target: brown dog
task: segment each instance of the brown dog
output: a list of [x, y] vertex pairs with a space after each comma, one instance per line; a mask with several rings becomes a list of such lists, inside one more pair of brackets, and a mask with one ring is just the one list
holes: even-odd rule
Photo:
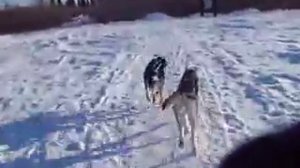
[[199, 80], [195, 69], [186, 69], [183, 75], [176, 91], [171, 94], [163, 103], [162, 106], [162, 110], [164, 110], [169, 107], [172, 106], [172, 107], [175, 117], [179, 131], [179, 146], [180, 148], [184, 147], [184, 143], [183, 139], [186, 132], [182, 130], [187, 130], [187, 124], [185, 118], [187, 116], [191, 130], [190, 129], [191, 135], [191, 142], [193, 146], [193, 153], [196, 154], [196, 150], [194, 141], [195, 137], [195, 120], [197, 116], [198, 106], [198, 80]]

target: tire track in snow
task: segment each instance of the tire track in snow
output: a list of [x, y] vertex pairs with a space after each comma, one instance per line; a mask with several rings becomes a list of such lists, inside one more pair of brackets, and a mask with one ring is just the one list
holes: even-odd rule
[[[140, 30], [135, 32], [137, 36], [142, 36], [143, 41], [139, 42], [142, 47], [138, 49], [138, 53], [141, 55], [135, 65], [132, 66], [131, 71], [134, 81], [131, 85], [134, 89], [132, 97], [139, 98], [137, 108], [145, 112], [137, 117], [134, 121], [135, 123], [133, 127], [129, 127], [127, 130], [129, 137], [135, 136], [134, 141], [129, 138], [128, 142], [128, 146], [133, 148], [136, 150], [131, 151], [128, 159], [131, 167], [169, 167], [180, 166], [185, 167], [188, 163], [191, 164], [197, 165], [198, 161], [189, 154], [185, 154], [187, 150], [180, 150], [177, 146], [177, 128], [175, 123], [175, 119], [172, 112], [166, 113], [161, 113], [160, 108], [154, 107], [145, 100], [142, 76], [145, 67], [155, 54], [166, 58], [168, 62], [168, 67], [166, 70], [166, 81], [164, 95], [167, 96], [176, 88], [181, 75], [184, 69], [182, 65], [182, 60], [183, 58], [185, 63], [185, 57], [182, 57], [183, 50], [180, 44], [175, 42], [178, 40], [174, 34], [168, 31], [169, 27], [164, 25], [157, 30], [153, 29], [146, 30], [146, 34], [139, 34]], [[164, 45], [160, 45], [162, 38], [157, 34], [164, 34]], [[141, 164], [140, 160], [145, 160]], [[187, 148], [190, 146], [187, 143]], [[137, 76], [140, 79], [136, 79]]]
[[[115, 108], [115, 103], [119, 98], [122, 104], [127, 102], [122, 102], [123, 98], [121, 93], [116, 94], [115, 90], [118, 83], [122, 83], [124, 85], [126, 79], [124, 75], [128, 74], [128, 70], [130, 66], [134, 63], [137, 57], [132, 57], [129, 60], [125, 52], [121, 52], [116, 55], [116, 59], [111, 64], [109, 75], [107, 76], [106, 81], [101, 87], [101, 92], [105, 94], [99, 95], [101, 96], [95, 104], [94, 107], [100, 109], [98, 108], [107, 109], [104, 111], [108, 111], [112, 108]], [[120, 146], [119, 146], [117, 150], [121, 150], [125, 144], [124, 140], [126, 136], [125, 128], [129, 118], [125, 116], [113, 122], [115, 123], [103, 123], [102, 126], [106, 129], [102, 129], [102, 133], [106, 135], [108, 139], [107, 138], [107, 143], [114, 143], [118, 142]], [[114, 156], [109, 159], [111, 163], [116, 166], [118, 165], [121, 166], [127, 163], [119, 156]], [[92, 167], [92, 162], [90, 160], [86, 167]], [[86, 141], [86, 146], [88, 146], [89, 141]], [[86, 139], [90, 139], [88, 134], [88, 132]], [[87, 149], [86, 154], [91, 153]], [[92, 128], [98, 125], [91, 125]], [[117, 134], [112, 134], [113, 131]], [[94, 112], [97, 113], [97, 111]], [[123, 151], [117, 151], [122, 152]], [[119, 114], [122, 115], [124, 114]]]
[[[82, 37], [80, 36], [74, 39], [67, 38], [60, 42], [64, 43], [64, 45], [58, 45], [60, 51], [66, 55], [68, 59], [64, 61], [71, 69], [79, 74], [83, 72], [84, 81], [80, 81], [79, 85], [83, 86], [75, 96], [79, 105], [79, 111], [83, 112], [84, 123], [78, 127], [82, 127], [84, 135], [81, 142], [84, 146], [83, 154], [86, 159], [82, 164], [86, 167], [93, 167], [93, 159], [92, 158], [98, 155], [103, 155], [104, 159], [105, 155], [112, 156], [108, 158], [108, 164], [117, 165], [122, 164], [118, 155], [121, 149], [124, 144], [123, 140], [125, 133], [122, 127], [126, 124], [131, 116], [136, 115], [136, 114], [128, 102], [122, 100], [120, 103], [116, 102], [118, 98], [123, 99], [123, 94], [119, 95], [115, 98], [113, 94], [116, 88], [115, 85], [123, 82], [126, 78], [128, 68], [135, 59], [135, 57], [130, 58], [129, 60], [125, 52], [121, 51], [122, 45], [118, 45], [129, 39], [123, 38], [119, 41], [118, 35], [110, 36], [104, 36], [92, 43], [88, 41], [84, 44], [85, 38], [85, 33]], [[57, 110], [64, 108], [65, 104], [63, 103], [57, 105]], [[88, 52], [79, 50], [81, 48], [86, 48]], [[105, 56], [108, 56], [110, 61], [105, 61]], [[65, 75], [63, 72], [59, 75]], [[100, 38], [96, 36], [92, 38]], [[67, 49], [63, 47], [67, 45]], [[91, 92], [96, 90], [96, 93]], [[57, 64], [50, 64], [53, 66]], [[58, 66], [65, 66], [63, 64]], [[76, 42], [80, 40], [82, 42]]]
[[[250, 135], [249, 131], [247, 130], [247, 126], [245, 122], [238, 116], [240, 112], [235, 110], [237, 108], [232, 106], [232, 102], [234, 104], [235, 101], [229, 102], [231, 100], [232, 92], [240, 96], [238, 92], [232, 91], [229, 90], [230, 86], [228, 81], [232, 81], [231, 76], [227, 76], [228, 74], [221, 69], [220, 71], [219, 68], [223, 68], [222, 66], [211, 63], [218, 57], [222, 57], [223, 55], [219, 53], [215, 52], [211, 48], [204, 43], [200, 43], [201, 46], [197, 48], [203, 48], [196, 52], [199, 54], [205, 55], [206, 63], [208, 65], [204, 65], [203, 62], [200, 62], [205, 69], [207, 76], [207, 83], [215, 89], [214, 96], [217, 97], [219, 109], [223, 116], [223, 118], [219, 125], [223, 125], [222, 127], [225, 140], [224, 146], [220, 145], [221, 150], [213, 155], [219, 159], [215, 159], [214, 164], [218, 164], [219, 162], [230, 149], [235, 146], [244, 141], [248, 139]], [[214, 69], [217, 69], [217, 71], [214, 71], [209, 68], [207, 67], [214, 66]], [[222, 85], [218, 85], [215, 83], [220, 83], [221, 80]], [[227, 63], [228, 60], [223, 60]], [[233, 73], [238, 73], [237, 71]]]
[[[222, 76], [224, 78], [224, 82], [222, 87], [227, 89], [223, 90], [222, 97], [226, 97], [230, 99], [229, 94], [234, 101], [225, 104], [224, 108], [227, 112], [226, 116], [227, 118], [227, 123], [230, 128], [228, 130], [232, 136], [232, 146], [237, 145], [243, 140], [247, 140], [253, 134], [255, 134], [248, 125], [252, 125], [255, 123], [262, 126], [271, 128], [274, 123], [269, 123], [268, 118], [276, 117], [276, 115], [280, 115], [280, 113], [276, 112], [278, 108], [276, 100], [275, 102], [267, 97], [273, 97], [271, 93], [268, 90], [268, 89], [261, 86], [260, 78], [264, 79], [264, 75], [256, 72], [256, 70], [253, 70], [243, 64], [239, 64], [235, 57], [231, 52], [216, 45], [212, 46], [204, 45], [204, 47], [208, 50], [210, 55], [213, 56], [212, 63], [221, 68]], [[246, 98], [254, 101], [254, 103], [262, 106], [262, 110], [259, 109], [250, 111], [246, 109], [238, 112], [234, 109], [238, 108], [242, 109], [245, 102], [243, 102], [244, 96], [246, 96]], [[282, 121], [286, 120], [286, 116], [283, 116]], [[274, 114], [269, 110], [271, 109], [275, 110]], [[239, 137], [235, 137], [237, 133], [240, 134]], [[230, 104], [234, 105], [236, 107], [232, 107]], [[257, 115], [257, 111], [260, 115]], [[236, 100], [236, 104], [232, 103], [235, 102]], [[278, 125], [280, 126], [281, 121]], [[244, 122], [247, 121], [248, 123]]]
[[[228, 136], [228, 150], [244, 141], [245, 141], [258, 132], [261, 133], [260, 127], [269, 128], [273, 127], [277, 128], [281, 128], [284, 124], [289, 122], [286, 116], [278, 106], [278, 96], [274, 100], [274, 95], [272, 95], [272, 88], [268, 88], [263, 84], [272, 85], [277, 88], [280, 87], [280, 83], [270, 75], [266, 75], [251, 68], [246, 64], [251, 63], [246, 58], [251, 57], [249, 53], [246, 52], [244, 57], [236, 53], [231, 50], [227, 50], [227, 45], [230, 46], [231, 42], [220, 42], [221, 44], [207, 42], [204, 40], [193, 36], [191, 33], [187, 32], [191, 38], [195, 38], [191, 41], [199, 45], [201, 49], [196, 52], [204, 56], [203, 62], [208, 66], [213, 66], [210, 77], [214, 77], [219, 85], [214, 87], [215, 89], [220, 91], [215, 92], [219, 98], [222, 111], [223, 111], [225, 120], [225, 126]], [[254, 100], [255, 104], [262, 105], [263, 110], [244, 109], [243, 105], [245, 105], [245, 94], [247, 99]], [[264, 117], [264, 119], [258, 119], [259, 116]], [[213, 86], [215, 82], [209, 82]], [[257, 128], [252, 129], [253, 125]], [[235, 109], [243, 109], [238, 111]], [[281, 117], [276, 119], [279, 115]], [[210, 70], [208, 67], [206, 70]], [[233, 47], [235, 50], [236, 46]], [[245, 62], [243, 59], [248, 61]]]
[[196, 52], [200, 50], [201, 51], [205, 52], [205, 49], [198, 46], [196, 42], [194, 41], [193, 36], [177, 28], [173, 29], [174, 33], [179, 37], [177, 38], [181, 40], [183, 48], [186, 50], [186, 61], [189, 66], [196, 66], [198, 69], [198, 74], [200, 79], [199, 84], [199, 96], [200, 98], [198, 116], [197, 118], [198, 122], [196, 137], [196, 142], [198, 153], [198, 157], [207, 165], [216, 166], [224, 155], [228, 146], [228, 137], [225, 126], [225, 120], [224, 115], [220, 106], [220, 102], [217, 95], [221, 93], [214, 85], [212, 76], [209, 72], [208, 67], [201, 62], [197, 59]]
[[[130, 105], [130, 98], [127, 100], [122, 97], [122, 93], [120, 92], [115, 93], [115, 85], [119, 83], [122, 83], [122, 89], [124, 89], [127, 91], [131, 89], [128, 89], [131, 82], [128, 78], [121, 76], [126, 76], [126, 74], [131, 74], [128, 71], [136, 61], [138, 57], [138, 56], [133, 57], [129, 60], [126, 53], [122, 53], [119, 57], [120, 60], [115, 63], [115, 67], [117, 67], [113, 74], [112, 78], [109, 80], [107, 90], [108, 93], [114, 93], [110, 95], [108, 95], [108, 99], [116, 101], [117, 100], [122, 102], [123, 101], [127, 101], [128, 105], [134, 107], [133, 103]], [[119, 140], [123, 142], [121, 145], [121, 151], [118, 151], [122, 153], [122, 148], [126, 149], [127, 144], [126, 139], [127, 135], [126, 130], [126, 126], [127, 126], [130, 119], [128, 117], [124, 117], [123, 119], [122, 117], [122, 121], [117, 121], [115, 128], [114, 128], [118, 133], [120, 137]], [[123, 158], [123, 156], [117, 156], [114, 158], [112, 158], [112, 162], [113, 161], [115, 165], [125, 166], [127, 163], [126, 158]], [[117, 97], [114, 100], [113, 97]]]

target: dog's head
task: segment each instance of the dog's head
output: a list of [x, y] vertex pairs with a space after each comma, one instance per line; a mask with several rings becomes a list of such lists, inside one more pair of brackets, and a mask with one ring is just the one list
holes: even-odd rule
[[160, 56], [158, 56], [157, 58], [156, 56], [157, 63], [158, 61], [161, 66], [163, 70], [167, 65], [167, 62], [165, 58]]
[[191, 68], [190, 69], [186, 69], [182, 77], [182, 81], [193, 81], [197, 79], [198, 78], [197, 75], [196, 70]]
[[195, 69], [186, 69], [181, 79], [180, 83], [178, 87], [178, 91], [182, 93], [195, 93], [197, 96], [198, 92], [198, 78], [197, 73]]
[[152, 69], [155, 73], [156, 74], [161, 78], [164, 78], [165, 75], [163, 74], [166, 72], [164, 72], [167, 65], [167, 62], [165, 58], [159, 56], [157, 57], [156, 58], [151, 61], [153, 61], [152, 64]]
[[154, 77], [152, 82], [153, 82], [151, 87], [149, 89], [149, 93], [150, 91], [149, 95], [152, 103], [157, 104], [161, 103], [162, 99], [163, 99], [162, 96], [162, 86], [163, 88], [162, 84], [163, 85], [162, 81], [159, 80]]

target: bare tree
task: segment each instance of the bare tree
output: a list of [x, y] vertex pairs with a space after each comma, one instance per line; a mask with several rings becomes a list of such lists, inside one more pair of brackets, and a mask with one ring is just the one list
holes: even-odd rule
[[214, 17], [216, 17], [217, 16], [218, 8], [217, 0], [213, 0], [212, 9], [213, 7], [212, 11], [213, 10]]
[[85, 0], [78, 0], [78, 6], [83, 7], [87, 6], [87, 4]]
[[71, 7], [75, 6], [75, 1], [73, 0], [67, 0], [66, 5], [67, 6]]
[[204, 16], [204, 12], [205, 6], [204, 0], [200, 0], [200, 10], [201, 16]]
[[95, 6], [95, 0], [90, 0], [90, 4], [91, 6]]
[[55, 6], [56, 4], [55, 5], [55, 0], [50, 0], [50, 4], [51, 6]]
[[4, 2], [4, 9], [8, 9], [9, 8], [9, 4], [6, 2]]
[[62, 0], [57, 0], [57, 4], [58, 6], [62, 6], [63, 5], [61, 1]]

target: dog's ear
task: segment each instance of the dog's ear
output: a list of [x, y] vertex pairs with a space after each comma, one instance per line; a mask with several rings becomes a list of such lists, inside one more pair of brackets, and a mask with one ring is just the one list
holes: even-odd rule
[[161, 109], [164, 111], [166, 108], [166, 104], [167, 104], [165, 100], [162, 104]]

